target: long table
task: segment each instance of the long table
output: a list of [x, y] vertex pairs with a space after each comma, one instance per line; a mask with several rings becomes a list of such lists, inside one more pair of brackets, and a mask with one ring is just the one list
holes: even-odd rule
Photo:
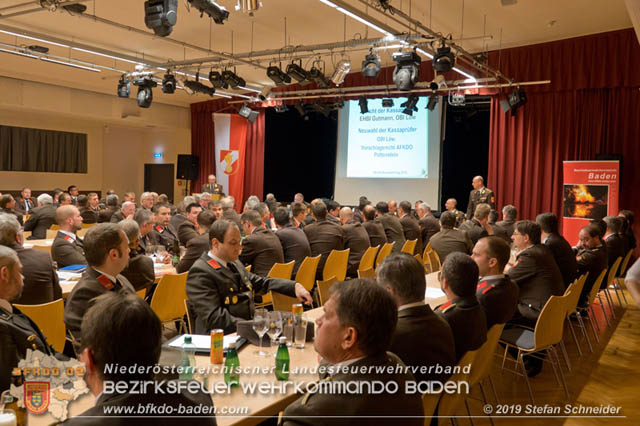
[[[212, 395], [213, 401], [218, 410], [217, 423], [222, 426], [230, 425], [239, 426], [255, 425], [265, 420], [265, 417], [275, 416], [301, 395], [294, 393], [293, 386], [289, 386], [284, 392], [266, 393], [243, 393], [242, 388], [234, 388], [231, 393], [217, 393]], [[290, 381], [297, 383], [317, 380], [317, 376], [313, 374], [293, 374], [294, 369], [302, 367], [313, 368], [318, 366], [318, 356], [313, 347], [313, 342], [307, 342], [304, 349], [290, 348], [291, 368]], [[240, 366], [253, 366], [270, 367], [274, 365], [273, 357], [263, 357], [256, 354], [258, 347], [248, 344], [240, 349], [239, 354]], [[446, 296], [441, 292], [436, 273], [426, 275], [427, 285], [427, 291], [425, 295], [425, 302], [433, 308], [447, 300]], [[90, 407], [95, 403], [93, 395], [86, 394], [68, 406], [70, 416], [78, 415]], [[240, 383], [263, 383], [277, 385], [278, 382], [273, 374], [255, 374], [240, 376]], [[29, 424], [34, 426], [49, 424], [55, 419], [47, 413], [41, 416], [30, 416]], [[304, 312], [305, 318], [314, 322], [324, 313], [321, 307]], [[242, 414], [228, 415], [220, 414], [220, 410], [227, 410], [246, 406], [248, 412]], [[209, 375], [210, 388], [216, 383], [224, 383], [222, 372]], [[208, 356], [196, 356], [196, 362], [199, 367], [206, 367], [210, 365]], [[163, 359], [167, 351], [163, 351], [160, 364], [164, 364]], [[275, 347], [269, 349], [274, 354]]]

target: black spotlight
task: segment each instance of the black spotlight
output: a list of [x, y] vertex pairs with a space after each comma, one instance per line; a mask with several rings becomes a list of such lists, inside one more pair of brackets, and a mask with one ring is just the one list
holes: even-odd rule
[[394, 102], [393, 99], [388, 98], [382, 100], [382, 106], [385, 108], [391, 108], [394, 106]]
[[282, 86], [291, 82], [291, 78], [289, 75], [282, 71], [280, 67], [272, 66], [267, 67], [267, 76], [272, 80], [273, 80], [276, 86]]
[[259, 115], [259, 111], [255, 111], [250, 108], [245, 104], [244, 104], [239, 111], [239, 115], [246, 118], [251, 123], [252, 123], [257, 119]]
[[124, 98], [129, 98], [130, 94], [130, 83], [128, 79], [123, 75], [119, 81], [118, 83], [117, 92], [119, 97]]
[[437, 73], [446, 73], [450, 71], [454, 66], [455, 62], [455, 58], [450, 48], [443, 43], [442, 47], [438, 48], [437, 51], [432, 60], [432, 65], [434, 69]]
[[226, 89], [229, 87], [227, 83], [223, 80], [221, 73], [217, 71], [210, 71], [209, 76], [209, 80], [215, 89]]
[[308, 79], [315, 82], [319, 88], [327, 88], [331, 85], [329, 81], [320, 69], [313, 66], [308, 73]]
[[368, 109], [368, 103], [367, 99], [363, 96], [359, 98], [359, 103], [361, 114], [364, 114], [369, 112]]
[[229, 12], [223, 7], [219, 5], [213, 0], [188, 0], [190, 4], [201, 12], [201, 17], [206, 13], [217, 24], [223, 24], [225, 20], [227, 20], [229, 16]]
[[144, 2], [145, 14], [145, 25], [149, 28], [153, 30], [156, 35], [163, 37], [165, 37], [171, 34], [173, 26], [177, 23], [177, 16], [178, 0], [149, 0]]
[[210, 96], [214, 96], [215, 92], [215, 88], [205, 85], [198, 81], [188, 80], [183, 83], [188, 89], [195, 93], [201, 93], [206, 94]]
[[295, 108], [303, 119], [306, 121], [310, 120], [309, 119], [309, 116], [308, 116], [303, 103], [301, 102], [303, 101], [298, 100], [295, 105]]
[[135, 80], [133, 82], [134, 85], [138, 86], [137, 99], [137, 103], [139, 107], [145, 108], [149, 108], [151, 104], [153, 99], [152, 88], [157, 86], [157, 83], [150, 78], [146, 77], [142, 77]]
[[295, 80], [302, 85], [310, 83], [308, 76], [308, 72], [301, 67], [301, 60], [299, 64], [293, 62], [289, 64], [286, 69], [286, 74]]
[[393, 61], [397, 64], [393, 72], [393, 80], [396, 86], [399, 90], [406, 91], [413, 89], [419, 77], [419, 68], [421, 60], [419, 56], [413, 50], [408, 52], [395, 52], [392, 56]]
[[246, 86], [245, 80], [237, 75], [233, 72], [229, 70], [224, 70], [221, 76], [222, 80], [229, 86], [234, 89], [240, 86]]
[[362, 63], [362, 73], [365, 77], [370, 78], [376, 78], [379, 74], [381, 70], [381, 61], [379, 56], [371, 50], [369, 54], [365, 56], [365, 58]]
[[526, 104], [527, 100], [526, 94], [523, 89], [518, 88], [510, 94], [506, 100], [499, 101], [505, 113], [511, 110], [512, 116], [515, 116], [518, 108]]
[[176, 88], [176, 80], [174, 75], [167, 73], [166, 75], [165, 73], [162, 83], [162, 92], [168, 94], [172, 94], [175, 92]]
[[419, 98], [416, 94], [411, 94], [405, 102], [400, 105], [400, 106], [404, 108], [403, 113], [412, 116], [413, 112], [417, 112], [418, 110], [417, 105]]
[[427, 106], [426, 108], [431, 111], [433, 111], [436, 106], [438, 102], [438, 95], [436, 94], [434, 94], [429, 96]]

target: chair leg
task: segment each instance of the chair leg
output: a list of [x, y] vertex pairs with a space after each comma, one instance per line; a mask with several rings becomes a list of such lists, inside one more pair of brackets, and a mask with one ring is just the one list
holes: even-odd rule
[[603, 314], [604, 317], [607, 324], [607, 327], [610, 327], [611, 325], [603, 303], [603, 301], [600, 295], [600, 293], [598, 293], [597, 298], [598, 296], [599, 303], [601, 307]]
[[551, 347], [551, 350], [555, 356], [557, 360], [558, 364], [558, 368], [562, 383], [563, 388], [567, 399], [569, 399], [570, 398], [568, 390], [562, 370], [560, 367], [560, 362], [559, 357], [555, 348], [556, 347]]
[[493, 393], [497, 404], [500, 404], [498, 396], [496, 392], [496, 390], [494, 384], [490, 375], [488, 377]]
[[547, 359], [550, 361], [555, 378], [558, 385], [561, 385], [559, 376], [557, 370], [557, 369], [561, 369], [561, 366], [559, 361], [557, 367], [551, 354], [550, 349], [546, 349], [545, 351], [547, 355]]
[[[598, 334], [601, 330], [600, 329], [599, 322], [596, 317], [595, 314], [595, 310], [592, 304], [589, 307], [590, 314], [589, 312], [589, 318], [593, 328], [593, 325], [595, 320], [595, 325], [598, 331]], [[599, 339], [596, 334], [596, 339], [597, 343], [599, 343]]]
[[464, 400], [468, 416], [469, 416], [469, 421], [470, 421], [472, 426], [473, 426], [473, 422], [471, 413], [467, 398], [464, 398]]
[[535, 403], [530, 383], [528, 377], [528, 376], [523, 360], [523, 356], [522, 352], [518, 349], [518, 358], [517, 360], [522, 370], [525, 381], [527, 385], [528, 390], [532, 404], [536, 404]]
[[509, 346], [507, 345], [505, 345], [505, 348], [503, 356], [501, 368], [501, 372], [505, 371], [504, 370], [505, 360], [506, 362], [507, 351]]
[[560, 346], [562, 350], [563, 356], [567, 365], [568, 370], [570, 373], [571, 369], [571, 366], [567, 351], [563, 341], [561, 339], [560, 344]]
[[610, 293], [608, 288], [605, 288], [604, 290], [605, 296], [609, 305], [611, 312], [612, 317], [615, 321], [616, 317], [615, 312], [615, 307], [611, 293]]
[[[481, 380], [478, 384], [479, 384], [480, 389], [484, 404], [487, 405], [488, 403], [483, 387], [482, 382]], [[487, 414], [487, 415], [492, 426], [494, 426], [494, 423], [490, 414]]]
[[572, 335], [575, 343], [578, 350], [579, 356], [582, 356], [582, 353], [579, 342], [577, 338], [576, 334], [571, 321], [570, 315], [567, 315], [567, 321]]
[[619, 289], [620, 287], [620, 291], [624, 300], [625, 304], [628, 305], [628, 300], [627, 302], [626, 296], [622, 287], [619, 283], [620, 283], [620, 280], [624, 280], [624, 278], [619, 278], [621, 277], [617, 278], [616, 279], [616, 284]]
[[614, 290], [620, 306], [621, 308], [623, 307], [622, 302], [622, 300], [619, 293], [619, 289], [621, 292], [621, 290], [617, 284], [618, 283], [614, 283]]
[[589, 348], [591, 353], [593, 353], [593, 348], [589, 337], [587, 332], [586, 331], [586, 327], [583, 320], [579, 310], [576, 310], [576, 315], [578, 320], [579, 326], [584, 337], [587, 342]]

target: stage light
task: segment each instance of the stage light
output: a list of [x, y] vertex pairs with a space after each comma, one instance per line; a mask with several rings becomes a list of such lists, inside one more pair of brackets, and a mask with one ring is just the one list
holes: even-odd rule
[[315, 112], [322, 114], [325, 118], [328, 118], [331, 111], [331, 109], [328, 105], [320, 103], [313, 103], [312, 102], [311, 107]]
[[347, 59], [343, 59], [337, 63], [333, 74], [330, 80], [337, 86], [341, 85], [350, 71], [350, 61]]
[[166, 75], [165, 73], [162, 83], [162, 92], [168, 94], [172, 94], [175, 92], [176, 88], [176, 81], [175, 76], [169, 73], [167, 73]]
[[145, 108], [149, 108], [151, 104], [153, 99], [152, 88], [157, 86], [157, 83], [148, 77], [143, 77], [137, 79], [133, 81], [133, 85], [138, 86], [137, 99], [137, 103], [139, 107]]
[[450, 47], [446, 46], [443, 40], [442, 46], [437, 49], [437, 51], [432, 60], [432, 65], [434, 69], [437, 73], [446, 73], [450, 71], [454, 67], [455, 63], [455, 57], [451, 51]]
[[153, 30], [156, 35], [163, 37], [165, 37], [171, 34], [173, 27], [177, 21], [177, 16], [178, 0], [149, 0], [144, 2], [145, 14], [145, 24], [148, 28]]
[[389, 4], [390, 0], [378, 0], [381, 7], [385, 10], [387, 10], [389, 8]]
[[512, 92], [509, 96], [509, 103], [511, 107], [511, 111], [512, 115], [516, 115], [517, 109], [526, 104], [527, 100], [526, 94], [524, 90], [518, 88]]
[[417, 106], [416, 106], [419, 100], [418, 96], [414, 94], [411, 94], [407, 99], [407, 101], [401, 104], [401, 108], [402, 106], [404, 108], [403, 113], [412, 116], [413, 112], [417, 112], [418, 110]]
[[197, 81], [188, 80], [184, 82], [185, 87], [189, 89], [192, 93], [201, 93], [206, 94], [213, 97], [215, 93], [215, 88], [207, 86]]
[[238, 88], [240, 86], [246, 86], [246, 81], [242, 78], [237, 75], [233, 72], [229, 70], [224, 70], [222, 73], [222, 80], [229, 86], [234, 89]]
[[259, 111], [255, 111], [250, 108], [245, 104], [244, 104], [239, 111], [239, 115], [246, 118], [251, 123], [252, 123], [257, 119], [259, 115]]
[[291, 78], [289, 75], [282, 71], [280, 67], [272, 66], [267, 67], [267, 76], [278, 86], [283, 86], [291, 82]]
[[288, 111], [288, 110], [287, 106], [283, 104], [284, 105], [276, 105], [275, 107], [275, 111], [278, 113], [282, 113]]
[[393, 99], [387, 98], [389, 99], [383, 99], [382, 102], [382, 106], [385, 108], [391, 108], [394, 106], [394, 102]]
[[230, 86], [223, 80], [221, 73], [217, 71], [210, 71], [209, 76], [209, 80], [214, 88], [219, 89], [226, 89]]
[[241, 11], [249, 14], [249, 16], [254, 16], [254, 11], [258, 10], [263, 4], [258, 0], [238, 0], [235, 10], [237, 11], [241, 10]]
[[320, 69], [313, 66], [308, 73], [308, 79], [314, 81], [319, 88], [328, 88], [330, 85], [330, 83]]
[[310, 120], [309, 119], [303, 103], [299, 100], [298, 100], [295, 105], [295, 108], [303, 119], [306, 121]]
[[439, 74], [435, 76], [435, 77], [429, 84], [430, 89], [435, 92], [436, 91], [440, 89], [445, 88], [447, 87], [446, 82], [444, 75], [440, 74]]
[[271, 92], [271, 87], [265, 86], [267, 87], [264, 87], [258, 96], [260, 100], [264, 101], [268, 99]]
[[301, 67], [301, 60], [299, 64], [292, 62], [287, 66], [286, 70], [286, 74], [295, 80], [302, 85], [305, 85], [310, 83], [308, 76], [308, 72]]
[[379, 74], [381, 70], [381, 61], [379, 56], [371, 50], [369, 54], [365, 56], [365, 58], [362, 63], [362, 73], [365, 77], [370, 78], [376, 78]]
[[436, 106], [438, 102], [438, 95], [436, 94], [432, 94], [434, 95], [429, 96], [427, 106], [426, 108], [431, 111], [433, 111]]
[[130, 94], [130, 83], [128, 79], [123, 75], [120, 79], [118, 83], [117, 91], [118, 97], [123, 98], [129, 98]]
[[465, 104], [466, 99], [464, 94], [462, 93], [449, 92], [449, 94], [448, 103], [453, 106], [464, 106]]
[[206, 13], [217, 24], [223, 24], [225, 20], [227, 20], [229, 16], [229, 12], [223, 7], [219, 5], [213, 0], [188, 0], [190, 4], [201, 12], [201, 17]]
[[359, 98], [359, 103], [361, 114], [364, 114], [369, 112], [368, 109], [368, 102], [367, 100], [364, 96]]
[[407, 52], [395, 52], [392, 56], [393, 61], [397, 64], [393, 72], [393, 80], [396, 86], [399, 90], [406, 91], [412, 90], [418, 80], [419, 74], [419, 68], [421, 60], [419, 56], [413, 51]]

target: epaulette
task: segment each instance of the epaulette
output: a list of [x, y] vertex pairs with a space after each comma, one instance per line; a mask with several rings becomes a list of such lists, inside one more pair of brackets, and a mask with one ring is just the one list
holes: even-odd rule
[[103, 274], [102, 274], [96, 278], [99, 283], [108, 291], [113, 289], [114, 285], [112, 281], [107, 277]]
[[214, 259], [212, 257], [207, 263], [216, 270], [221, 268], [220, 264]]

